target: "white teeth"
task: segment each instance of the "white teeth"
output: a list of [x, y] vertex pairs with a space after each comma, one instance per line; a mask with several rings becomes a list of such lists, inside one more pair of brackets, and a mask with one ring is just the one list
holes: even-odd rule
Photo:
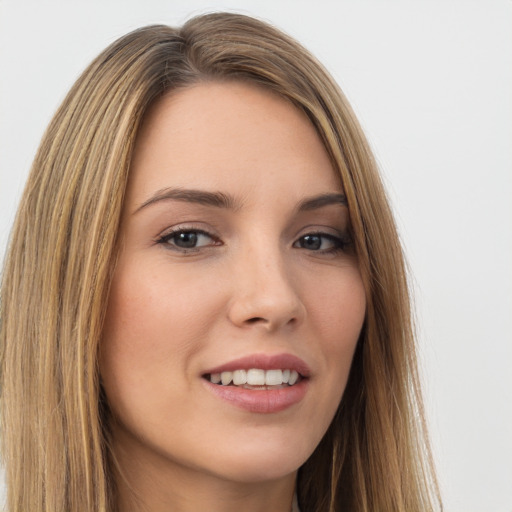
[[247, 383], [247, 374], [246, 370], [237, 370], [233, 372], [233, 384], [236, 385], [243, 385]]
[[268, 385], [278, 385], [282, 384], [282, 370], [276, 369], [278, 370], [267, 370], [265, 376], [265, 384]]
[[221, 379], [222, 385], [228, 385], [231, 383], [233, 374], [233, 373], [228, 371], [226, 372], [222, 372], [221, 375]]
[[299, 375], [296, 370], [282, 369], [265, 370], [261, 369], [251, 369], [245, 370], [241, 369], [233, 371], [226, 371], [219, 373], [212, 373], [209, 377], [210, 382], [217, 384], [221, 384], [225, 386], [232, 384], [236, 386], [242, 386], [246, 385], [253, 386], [278, 386], [284, 384], [293, 385], [299, 380]]
[[255, 386], [260, 385], [265, 385], [265, 371], [261, 369], [249, 369], [247, 372], [247, 384]]

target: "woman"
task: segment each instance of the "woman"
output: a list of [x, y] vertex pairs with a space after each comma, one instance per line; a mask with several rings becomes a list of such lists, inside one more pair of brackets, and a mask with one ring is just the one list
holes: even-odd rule
[[61, 105], [41, 144], [21, 203], [4, 270], [1, 295], [2, 387], [2, 433], [9, 511], [267, 510], [288, 512], [293, 506], [304, 511], [428, 511], [440, 506], [426, 435], [417, 375], [404, 263], [393, 221], [369, 147], [343, 95], [324, 69], [297, 43], [261, 21], [235, 14], [212, 14], [192, 19], [179, 29], [160, 26], [143, 28], [116, 41], [89, 66]]

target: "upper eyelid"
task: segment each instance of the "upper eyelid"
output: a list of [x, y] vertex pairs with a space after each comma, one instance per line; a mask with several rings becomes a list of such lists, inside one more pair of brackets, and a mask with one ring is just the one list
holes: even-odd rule
[[211, 228], [194, 225], [194, 223], [181, 223], [176, 225], [166, 228], [159, 233], [156, 237], [157, 239], [165, 236], [170, 235], [181, 232], [195, 232], [199, 233], [204, 234], [213, 238], [217, 236], [216, 231]]
[[294, 242], [295, 244], [299, 240], [307, 236], [315, 236], [322, 237], [333, 240], [339, 240], [344, 243], [348, 243], [352, 241], [352, 238], [348, 231], [342, 233], [338, 232], [335, 234], [323, 231], [308, 231], [296, 238]]
[[180, 228], [176, 229], [171, 229], [162, 233], [163, 234], [156, 237], [160, 239], [165, 238], [169, 238], [177, 234], [182, 233], [194, 233], [206, 236], [214, 240], [219, 240], [219, 237], [212, 233], [208, 231], [203, 229], [193, 228], [192, 229], [188, 228]]
[[332, 226], [318, 225], [311, 225], [300, 229], [295, 236], [297, 238], [308, 235], [321, 235], [341, 238], [350, 237], [350, 229], [346, 228], [341, 228]]

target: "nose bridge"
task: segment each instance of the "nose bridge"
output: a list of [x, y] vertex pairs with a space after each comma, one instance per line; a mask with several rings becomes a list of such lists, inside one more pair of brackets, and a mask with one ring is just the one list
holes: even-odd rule
[[238, 258], [230, 315], [233, 322], [239, 325], [255, 324], [256, 323], [264, 325], [268, 329], [274, 329], [280, 326], [299, 322], [304, 314], [304, 307], [293, 279], [290, 266], [287, 262], [279, 243], [269, 243], [267, 238], [267, 243], [254, 243], [247, 245]]

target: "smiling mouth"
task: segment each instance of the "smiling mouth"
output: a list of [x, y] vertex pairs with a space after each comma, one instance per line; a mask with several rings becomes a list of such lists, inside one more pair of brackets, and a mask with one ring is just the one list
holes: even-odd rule
[[305, 378], [295, 370], [291, 369], [273, 369], [267, 370], [252, 368], [247, 370], [242, 369], [231, 371], [226, 371], [219, 373], [211, 373], [204, 375], [205, 379], [214, 384], [221, 386], [229, 386], [252, 390], [263, 390], [278, 389], [293, 386]]
[[308, 392], [311, 373], [308, 366], [300, 358], [285, 354], [272, 357], [261, 355], [250, 356], [209, 369], [202, 377], [207, 389], [217, 397], [231, 405], [251, 413], [264, 414], [276, 413], [286, 410], [302, 401]]

